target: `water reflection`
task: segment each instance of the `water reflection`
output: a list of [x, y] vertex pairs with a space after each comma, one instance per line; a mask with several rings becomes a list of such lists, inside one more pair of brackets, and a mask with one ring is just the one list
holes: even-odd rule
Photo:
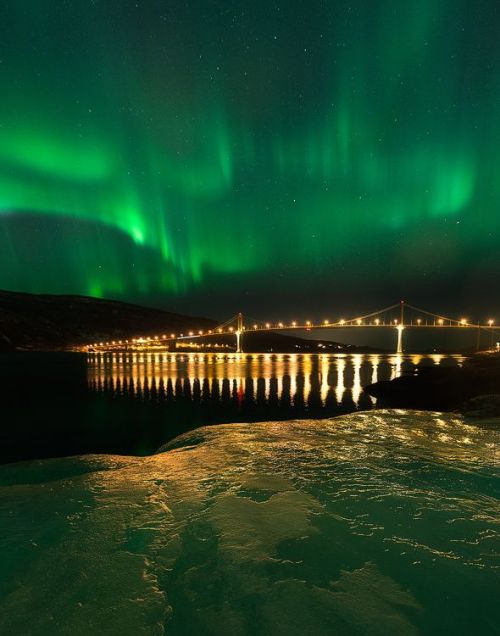
[[374, 399], [363, 392], [363, 387], [379, 380], [390, 380], [404, 373], [412, 373], [421, 365], [458, 365], [464, 360], [459, 356], [448, 357], [438, 354], [429, 356], [415, 355], [347, 354], [207, 354], [141, 353], [93, 353], [88, 356], [88, 379], [90, 387], [96, 391], [119, 398], [147, 400], [157, 404], [195, 407], [206, 422], [290, 418], [301, 416], [324, 417], [334, 414], [372, 408], [376, 403]]

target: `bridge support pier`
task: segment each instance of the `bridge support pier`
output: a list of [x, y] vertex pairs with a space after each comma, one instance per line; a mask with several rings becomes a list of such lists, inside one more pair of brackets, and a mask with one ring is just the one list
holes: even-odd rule
[[402, 354], [403, 352], [403, 336], [404, 326], [401, 324], [399, 324], [396, 329], [398, 334], [397, 339], [397, 349], [396, 353], [398, 354]]
[[243, 314], [239, 311], [237, 318], [236, 342], [236, 353], [243, 353], [242, 343], [243, 327]]
[[236, 334], [236, 353], [243, 353], [241, 343], [241, 337], [242, 335], [240, 331], [237, 331]]

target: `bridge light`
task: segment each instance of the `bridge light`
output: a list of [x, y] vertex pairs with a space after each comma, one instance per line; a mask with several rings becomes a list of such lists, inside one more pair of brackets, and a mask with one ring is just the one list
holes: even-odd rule
[[175, 338], [175, 334], [173, 333], [171, 333], [170, 336], [171, 338]]
[[257, 326], [259, 325], [255, 324], [253, 325], [253, 329], [257, 329], [259, 327]]
[[279, 322], [278, 325], [281, 329], [283, 326], [284, 326], [282, 322]]
[[187, 335], [192, 336], [194, 335], [193, 332], [194, 331], [189, 331], [189, 334]]
[[398, 320], [396, 319], [394, 319], [394, 324], [398, 325], [396, 324], [398, 324]]
[[218, 328], [218, 332], [221, 333], [223, 332], [223, 329], [222, 328]]
[[328, 325], [329, 323], [329, 321], [328, 320], [324, 320], [324, 325]]
[[294, 327], [296, 327], [297, 324], [296, 321], [292, 321], [291, 325]]
[[356, 321], [358, 325], [361, 325], [362, 324], [362, 320], [361, 319], [357, 319], [357, 321]]
[[379, 319], [375, 319], [375, 325], [376, 325], [378, 326], [380, 322], [380, 321]]
[[266, 325], [265, 325], [267, 329], [269, 329], [271, 325], [269, 324], [271, 323], [266, 323]]
[[420, 325], [422, 321], [420, 320], [422, 319], [417, 319], [417, 324]]
[[345, 320], [343, 319], [342, 318], [339, 322], [340, 325], [344, 325], [345, 324]]
[[460, 320], [460, 324], [462, 325], [466, 325], [467, 324], [467, 320], [465, 318], [461, 318]]
[[199, 330], [198, 334], [201, 335], [203, 334], [203, 330]]
[[306, 321], [306, 325], [309, 325], [307, 326], [311, 325], [311, 321], [307, 320], [309, 321]]
[[438, 319], [438, 323], [439, 325], [443, 325], [444, 322], [443, 319]]
[[494, 324], [494, 320], [490, 319], [488, 320], [488, 324], [490, 327]]
[[233, 327], [229, 327], [229, 331], [232, 332], [233, 332], [234, 328], [233, 330]]

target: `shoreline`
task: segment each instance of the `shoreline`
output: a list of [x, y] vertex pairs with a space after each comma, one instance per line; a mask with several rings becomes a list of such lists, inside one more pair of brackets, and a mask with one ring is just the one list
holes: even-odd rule
[[490, 355], [478, 354], [466, 358], [460, 367], [418, 367], [410, 374], [403, 374], [395, 379], [377, 382], [364, 387], [364, 391], [381, 402], [381, 406], [400, 408], [411, 408], [465, 413], [474, 412], [479, 416], [500, 416], [500, 355], [495, 353]]

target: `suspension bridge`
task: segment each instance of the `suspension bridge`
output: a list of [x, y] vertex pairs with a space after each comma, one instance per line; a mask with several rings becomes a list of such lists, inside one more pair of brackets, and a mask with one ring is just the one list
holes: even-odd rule
[[197, 342], [216, 341], [218, 337], [230, 335], [235, 337], [235, 353], [243, 353], [245, 334], [249, 332], [257, 333], [268, 332], [289, 332], [298, 331], [362, 329], [392, 329], [396, 335], [396, 353], [403, 353], [403, 334], [407, 329], [476, 330], [478, 349], [482, 332], [488, 332], [490, 348], [493, 348], [494, 339], [500, 339], [500, 332], [493, 319], [489, 319], [484, 322], [470, 322], [465, 318], [451, 318], [416, 307], [404, 301], [400, 302], [376, 311], [352, 318], [316, 321], [311, 320], [266, 321], [252, 319], [240, 312], [223, 323], [210, 329], [191, 331], [184, 333], [172, 333], [150, 336], [140, 336], [130, 339], [95, 342], [84, 347], [88, 351], [119, 351], [157, 349], [175, 350], [179, 343], [183, 344]]

